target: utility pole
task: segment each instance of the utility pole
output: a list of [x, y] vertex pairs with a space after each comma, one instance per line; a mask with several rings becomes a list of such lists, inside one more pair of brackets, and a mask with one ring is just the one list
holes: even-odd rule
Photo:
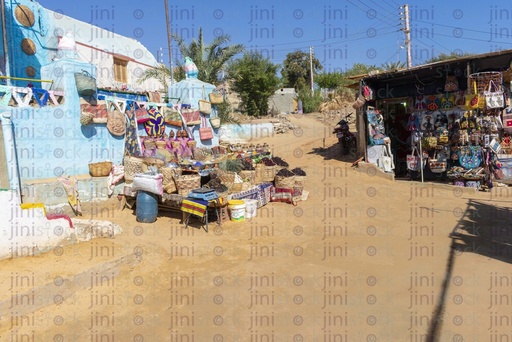
[[313, 47], [310, 47], [310, 79], [311, 83], [310, 85], [312, 94], [314, 94], [314, 88], [313, 71]]
[[169, 54], [169, 61], [171, 77], [171, 85], [173, 84], [173, 80], [174, 76], [172, 58], [172, 45], [171, 41], [170, 24], [169, 14], [168, 7], [168, 0], [164, 0], [166, 19], [167, 35]]
[[406, 39], [405, 40], [406, 49], [407, 57], [407, 68], [411, 68], [412, 66], [411, 42], [410, 28], [409, 15], [409, 5], [405, 4], [403, 8], [404, 9], [405, 29], [403, 30], [405, 34]]

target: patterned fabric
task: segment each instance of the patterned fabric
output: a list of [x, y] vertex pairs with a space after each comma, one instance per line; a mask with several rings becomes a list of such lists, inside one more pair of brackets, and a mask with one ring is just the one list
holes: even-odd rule
[[182, 202], [181, 207], [181, 211], [185, 212], [201, 217], [201, 218], [205, 216], [207, 208], [208, 202], [208, 201], [201, 200], [197, 199], [184, 199]]
[[137, 128], [136, 116], [133, 110], [126, 110], [126, 114], [128, 122], [126, 130], [125, 139], [125, 154], [133, 156], [141, 156], [141, 148]]
[[165, 132], [165, 124], [163, 115], [158, 111], [154, 108], [150, 108], [148, 111], [150, 118], [146, 123], [145, 121], [145, 129], [148, 136], [157, 137], [161, 137]]

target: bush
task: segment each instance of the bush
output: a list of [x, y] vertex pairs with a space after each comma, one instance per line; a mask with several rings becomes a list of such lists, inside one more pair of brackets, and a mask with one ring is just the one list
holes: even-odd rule
[[240, 124], [240, 122], [235, 118], [230, 115], [232, 111], [232, 107], [231, 104], [227, 98], [226, 98], [224, 102], [220, 104], [216, 105], [217, 109], [217, 114], [221, 121], [221, 124]]
[[303, 109], [303, 113], [308, 113], [317, 112], [319, 109], [322, 102], [322, 98], [320, 92], [318, 91], [313, 94], [310, 89], [303, 89], [298, 91], [299, 97], [302, 101]]

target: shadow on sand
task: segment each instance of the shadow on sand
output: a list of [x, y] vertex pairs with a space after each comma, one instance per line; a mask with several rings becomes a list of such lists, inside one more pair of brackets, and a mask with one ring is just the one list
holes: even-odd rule
[[469, 200], [466, 210], [453, 213], [462, 216], [454, 228], [450, 235], [451, 241], [451, 248], [447, 263], [445, 275], [438, 301], [432, 315], [426, 341], [431, 342], [440, 341], [439, 336], [441, 331], [446, 302], [446, 298], [451, 278], [456, 256], [465, 253], [475, 253], [490, 258], [502, 261], [508, 263], [512, 263], [512, 228], [511, 230], [512, 209], [500, 206], [500, 203], [495, 201], [486, 203], [481, 201]]
[[352, 163], [356, 161], [358, 158], [357, 154], [351, 153], [344, 155], [342, 153], [340, 145], [337, 143], [333, 144], [333, 145], [325, 147], [316, 147], [311, 150], [308, 154], [313, 154], [317, 155], [322, 156], [324, 160], [336, 160], [344, 162], [348, 162]]

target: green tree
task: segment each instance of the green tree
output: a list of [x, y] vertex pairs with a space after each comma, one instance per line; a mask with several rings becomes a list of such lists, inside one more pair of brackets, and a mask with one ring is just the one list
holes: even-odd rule
[[[297, 51], [296, 52], [288, 53], [283, 63], [283, 67], [281, 71], [284, 86], [299, 90], [309, 86], [311, 83], [311, 65], [309, 52]], [[314, 77], [323, 67], [317, 58], [313, 57], [312, 59], [313, 73]]]
[[337, 72], [334, 72], [330, 73], [321, 73], [315, 76], [315, 81], [317, 85], [321, 88], [330, 89], [336, 89], [341, 86], [342, 86], [344, 81], [344, 77], [343, 74]]
[[[198, 79], [202, 81], [214, 84], [218, 84], [218, 74], [234, 56], [244, 51], [244, 46], [240, 44], [231, 45], [227, 45], [230, 40], [230, 36], [225, 34], [215, 37], [211, 44], [205, 45], [202, 32], [202, 28], [199, 28], [198, 39], [194, 39], [187, 45], [183, 38], [176, 34], [173, 34], [172, 37], [176, 42], [179, 50], [183, 58], [189, 56], [194, 62], [198, 69]], [[180, 71], [177, 76], [184, 78], [184, 72], [182, 67], [183, 63], [178, 61]]]
[[373, 65], [368, 65], [361, 63], [354, 63], [353, 66], [344, 73], [345, 77], [355, 76], [360, 75], [365, 75], [375, 70], [379, 70], [381, 69]]
[[231, 88], [238, 93], [241, 99], [242, 111], [252, 116], [262, 116], [268, 114], [268, 100], [278, 88], [280, 82], [276, 74], [279, 66], [272, 63], [269, 59], [265, 59], [260, 52], [246, 52], [242, 58], [232, 61], [228, 65], [228, 79], [231, 83]]

